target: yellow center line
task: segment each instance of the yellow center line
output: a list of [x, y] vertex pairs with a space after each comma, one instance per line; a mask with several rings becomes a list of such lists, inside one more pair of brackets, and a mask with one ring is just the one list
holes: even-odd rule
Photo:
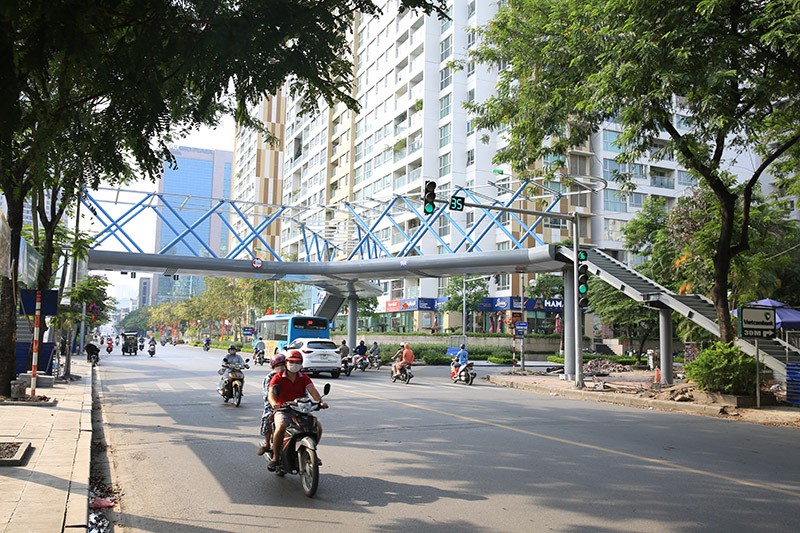
[[594, 445], [544, 434], [495, 422], [478, 419], [407, 402], [400, 400], [396, 400], [363, 392], [351, 391], [355, 394], [375, 399], [394, 403], [408, 407], [474, 423], [506, 430], [551, 441], [636, 460], [666, 468], [675, 469], [687, 473], [695, 474], [744, 486], [751, 487], [795, 497], [800, 497], [800, 491], [783, 488], [758, 482], [734, 477], [685, 466], [668, 460], [653, 458]]

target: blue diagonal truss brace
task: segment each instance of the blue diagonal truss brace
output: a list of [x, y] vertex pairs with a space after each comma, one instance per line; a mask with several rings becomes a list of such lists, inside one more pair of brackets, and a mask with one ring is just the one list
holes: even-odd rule
[[[463, 227], [449, 214], [447, 204], [443, 203], [432, 213], [427, 215], [420, 212], [419, 203], [402, 196], [393, 196], [376, 215], [367, 217], [357, 204], [346, 202], [342, 204], [353, 223], [353, 237], [349, 246], [334, 243], [306, 224], [300, 223], [300, 233], [306, 262], [321, 262], [334, 261], [344, 256], [348, 259], [375, 259], [383, 257], [423, 255], [419, 243], [427, 234], [435, 239], [446, 253], [482, 251], [480, 245], [483, 238], [494, 228], [510, 238], [512, 249], [525, 249], [529, 238], [538, 246], [546, 243], [535, 232], [547, 216], [541, 215], [529, 227], [515, 212], [504, 213], [518, 224], [521, 236], [515, 237], [503, 222], [504, 212], [490, 207], [511, 207], [531, 184], [523, 182], [503, 200], [483, 201], [469, 189], [459, 187], [453, 194], [467, 197], [470, 202], [486, 206], [474, 209], [481, 215], [468, 227]], [[155, 235], [143, 235], [137, 224], [143, 214], [152, 210], [171, 234], [171, 240], [159, 250], [158, 254], [174, 253], [175, 246], [182, 244], [191, 256], [219, 257], [196, 231], [216, 216], [232, 236], [233, 245], [224, 259], [253, 258], [257, 255], [253, 250], [256, 242], [269, 254], [264, 260], [284, 262], [278, 251], [271, 247], [263, 235], [272, 225], [286, 218], [295, 208], [289, 206], [262, 204], [225, 199], [202, 198], [154, 192], [124, 191], [141, 197], [124, 204], [121, 216], [112, 216], [107, 207], [110, 203], [85, 190], [81, 201], [103, 226], [94, 237], [94, 250], [113, 238], [129, 253], [143, 253], [145, 239], [151, 242]], [[396, 254], [389, 251], [394, 243], [385, 243], [379, 236], [379, 229], [391, 226], [404, 244]], [[457, 237], [451, 245], [437, 230], [442, 218]], [[395, 216], [401, 211], [407, 224], [409, 212], [418, 220], [418, 225], [409, 231]], [[563, 196], [554, 190], [543, 213], [549, 213], [558, 205]], [[252, 213], [253, 206], [261, 206], [261, 221], [251, 222], [255, 217]], [[210, 206], [206, 209], [197, 206], [205, 201]], [[188, 209], [184, 207], [190, 200], [194, 201]]]

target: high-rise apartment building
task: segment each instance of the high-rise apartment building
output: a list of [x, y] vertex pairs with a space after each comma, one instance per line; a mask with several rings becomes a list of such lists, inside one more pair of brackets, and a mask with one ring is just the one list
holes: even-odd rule
[[[378, 221], [386, 203], [400, 195], [419, 204], [425, 181], [436, 180], [439, 196], [445, 198], [461, 187], [489, 199], [506, 200], [522, 183], [505, 168], [496, 168], [491, 159], [502, 145], [504, 132], [476, 131], [462, 103], [485, 100], [494, 94], [497, 68], [467, 61], [462, 69], [452, 69], [451, 62], [466, 60], [468, 49], [476, 44], [476, 36], [470, 29], [485, 25], [496, 15], [499, 3], [470, 0], [451, 0], [448, 10], [450, 21], [407, 11], [398, 14], [395, 2], [389, 1], [381, 17], [356, 16], [353, 35], [354, 93], [362, 108], [357, 115], [340, 104], [330, 107], [321, 101], [318, 114], [304, 115], [297, 100], [287, 96], [282, 169], [282, 205], [295, 207], [281, 225], [280, 253], [303, 260], [307, 253], [301, 232], [311, 229], [337, 247], [338, 257], [346, 257], [356, 239], [350, 210], [357, 211], [364, 222]], [[596, 245], [622, 260], [636, 262], [624, 254], [622, 230], [649, 194], [666, 197], [670, 206], [695, 180], [670, 157], [659, 153], [660, 146], [654, 145], [651, 156], [623, 168], [616, 162], [619, 128], [612, 122], [602, 124], [596, 134], [568, 154], [565, 161], [543, 160], [535, 166], [543, 171], [525, 200], [521, 196], [515, 207], [538, 210], [549, 203], [552, 213], [579, 213], [581, 243]], [[517, 240], [530, 247], [572, 238], [572, 227], [563, 219], [547, 218], [534, 227], [535, 238], [526, 235], [513, 216], [497, 215], [501, 227], [484, 218], [478, 209], [468, 209], [438, 218], [434, 223], [440, 239], [428, 234], [417, 245], [425, 255], [446, 253], [465, 237], [461, 230], [477, 229], [482, 251], [513, 249]], [[441, 298], [448, 279], [408, 279], [380, 280], [385, 290], [378, 309], [388, 311], [383, 324], [394, 328], [421, 329], [434, 321], [402, 313], [399, 302], [415, 300], [423, 310], [421, 299]], [[373, 230], [391, 253], [397, 253], [420, 226], [420, 217], [409, 209], [399, 210]], [[531, 280], [521, 275], [501, 274], [490, 283], [491, 294], [509, 308]], [[631, 173], [638, 190], [625, 195], [612, 177], [617, 172]], [[555, 311], [527, 314], [530, 323], [540, 319], [552, 325]], [[585, 185], [596, 185], [602, 178], [608, 183], [606, 189], [592, 193]], [[498, 321], [485, 312], [484, 328]], [[521, 216], [523, 222], [531, 227], [536, 216]], [[246, 143], [237, 138], [237, 152]], [[675, 114], [676, 125], [685, 117]]]
[[[177, 236], [206, 213], [217, 199], [230, 197], [231, 178], [233, 153], [228, 151], [202, 149], [186, 147], [178, 147], [170, 149], [176, 161], [176, 169], [165, 163], [158, 190], [171, 205], [180, 205], [174, 212], [161, 206], [156, 225], [156, 235], [157, 249], [163, 253], [178, 255], [195, 255], [192, 250], [201, 255], [210, 255], [204, 244], [208, 245], [218, 257], [226, 255], [229, 244], [229, 231], [217, 217], [211, 217], [194, 227], [193, 234], [186, 235], [182, 240], [176, 241]], [[189, 276], [176, 277], [166, 275], [153, 277], [153, 304], [157, 305], [165, 302], [180, 301], [201, 293], [204, 289], [203, 277]]]
[[[286, 100], [281, 90], [278, 93], [264, 99], [250, 110], [250, 114], [259, 119], [272, 137], [272, 141], [262, 132], [246, 128], [237, 128], [233, 159], [234, 163], [234, 171], [231, 184], [231, 194], [246, 217], [249, 224], [255, 227], [274, 212], [277, 206], [281, 204], [283, 187], [282, 172], [285, 142], [284, 127]], [[281, 222], [277, 221], [269, 226], [260, 235], [273, 249], [277, 248]], [[237, 234], [244, 235], [250, 232], [241, 216], [231, 217], [230, 222]], [[252, 246], [253, 254], [262, 258], [271, 259], [259, 241], [255, 241]], [[231, 246], [235, 244], [232, 239]]]

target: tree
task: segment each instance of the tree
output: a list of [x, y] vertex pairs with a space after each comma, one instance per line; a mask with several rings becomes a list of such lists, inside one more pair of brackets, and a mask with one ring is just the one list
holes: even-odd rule
[[[606, 121], [616, 122], [621, 132], [617, 140], [621, 163], [631, 162], [648, 153], [659, 156], [675, 153], [679, 162], [710, 188], [719, 211], [720, 223], [712, 254], [713, 280], [710, 294], [715, 306], [723, 343], [735, 338], [727, 298], [733, 259], [750, 248], [751, 204], [756, 184], [768, 172], [785, 179], [785, 187], [796, 184], [800, 155], [800, 49], [797, 45], [800, 16], [795, 3], [781, 0], [758, 2], [740, 1], [608, 2], [604, 0], [522, 0], [513, 2], [481, 31], [482, 43], [471, 55], [473, 59], [504, 67], [498, 74], [497, 97], [466, 105], [476, 114], [475, 127], [487, 129], [508, 128], [508, 146], [497, 153], [496, 162], [508, 162], [523, 177], [538, 159], [549, 154], [565, 157], [569, 149], [580, 145]], [[748, 153], [756, 156], [754, 167], [746, 171], [741, 184], [726, 170]], [[624, 187], [630, 187], [630, 176], [619, 175]]]
[[[348, 45], [354, 13], [370, 16], [381, 10], [370, 0], [332, 0], [328, 2], [285, 2], [277, 0], [252, 0], [237, 2], [146, 0], [122, 3], [100, 0], [81, 4], [65, 0], [30, 0], [3, 4], [0, 13], [0, 70], [5, 76], [0, 88], [0, 189], [7, 200], [7, 217], [11, 232], [11, 258], [18, 258], [24, 202], [30, 191], [38, 190], [50, 168], [56, 148], [82, 137], [90, 148], [85, 153], [74, 152], [83, 162], [88, 184], [132, 175], [132, 165], [144, 176], [158, 177], [163, 160], [173, 161], [167, 146], [173, 137], [200, 124], [215, 124], [221, 112], [232, 112], [238, 123], [269, 132], [246, 112], [263, 94], [274, 94], [288, 79], [291, 92], [301, 94], [305, 110], [312, 110], [318, 98], [359, 108], [352, 94], [352, 61]], [[0, 298], [5, 304], [0, 311], [0, 394], [8, 395], [14, 372], [15, 319], [12, 305], [17, 287], [15, 266], [11, 278], [1, 279]], [[400, 7], [445, 14], [443, 0], [401, 0]]]
[[658, 312], [644, 306], [641, 302], [637, 302], [631, 299], [614, 287], [610, 286], [599, 278], [594, 277], [589, 280], [592, 308], [599, 319], [605, 324], [613, 324], [615, 328], [623, 330], [625, 336], [633, 348], [633, 339], [638, 337], [639, 343], [636, 351], [637, 364], [641, 364], [641, 355], [645, 344], [652, 333], [658, 330]]
[[372, 317], [377, 315], [378, 299], [377, 297], [368, 297], [364, 298], [358, 298], [357, 304], [358, 312], [360, 316], [368, 317]]
[[528, 298], [536, 298], [551, 299], [558, 295], [564, 295], [564, 281], [562, 276], [545, 273], [536, 275], [534, 284], [529, 287], [528, 292]]
[[149, 329], [152, 323], [151, 314], [152, 306], [144, 306], [136, 309], [127, 314], [120, 322], [120, 326], [125, 330], [132, 331], [145, 331]]
[[[453, 276], [449, 278], [445, 291], [445, 295], [449, 298], [439, 309], [443, 312], [464, 312], [468, 316], [470, 312], [477, 311], [479, 305], [489, 293], [487, 279], [483, 277], [469, 278], [466, 276]], [[464, 310], [464, 303], [466, 303], [466, 310]]]

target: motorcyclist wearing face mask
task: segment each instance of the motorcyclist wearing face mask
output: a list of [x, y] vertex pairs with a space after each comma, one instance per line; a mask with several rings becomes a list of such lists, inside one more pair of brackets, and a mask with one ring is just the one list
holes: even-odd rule
[[[273, 450], [279, 450], [292, 414], [278, 409], [285, 403], [303, 397], [308, 393], [314, 401], [320, 402], [320, 408], [324, 409], [328, 407], [326, 403], [321, 401], [321, 397], [310, 378], [302, 372], [302, 354], [297, 350], [291, 350], [288, 355], [286, 370], [274, 376], [269, 385], [269, 402], [274, 410]], [[274, 472], [277, 465], [277, 452], [268, 464], [267, 469]], [[322, 425], [317, 420], [318, 443], [322, 435]]]
[[237, 352], [238, 348], [233, 344], [231, 344], [228, 349], [228, 353], [223, 360], [222, 367], [220, 370], [222, 376], [217, 390], [222, 390], [226, 383], [230, 372], [230, 369], [228, 365], [232, 365], [238, 362], [241, 366], [245, 365], [245, 361]]

